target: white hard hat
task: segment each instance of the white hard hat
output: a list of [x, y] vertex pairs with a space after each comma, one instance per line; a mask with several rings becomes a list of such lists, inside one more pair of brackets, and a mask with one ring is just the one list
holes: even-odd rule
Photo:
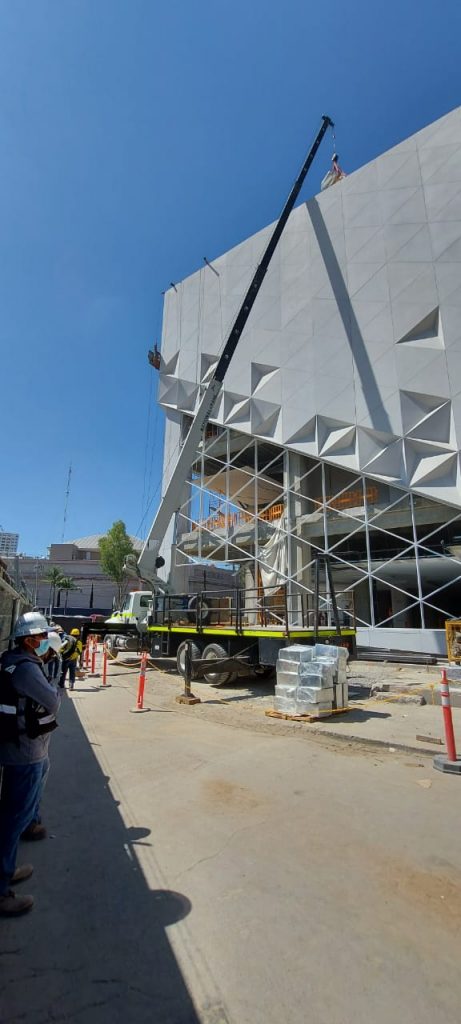
[[60, 653], [61, 650], [65, 644], [64, 644], [59, 635], [56, 631], [51, 631], [48, 635], [50, 646], [56, 653]]
[[17, 619], [14, 629], [13, 636], [16, 638], [35, 635], [50, 632], [46, 618], [40, 612], [26, 612]]

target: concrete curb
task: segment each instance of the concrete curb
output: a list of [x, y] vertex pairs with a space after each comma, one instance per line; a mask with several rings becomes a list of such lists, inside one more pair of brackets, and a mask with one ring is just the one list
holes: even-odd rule
[[339, 734], [333, 731], [309, 727], [317, 735], [323, 735], [343, 742], [347, 742], [389, 750], [390, 746], [399, 752], [413, 754], [417, 753], [426, 756], [434, 757], [435, 753], [440, 752], [440, 748], [435, 748], [418, 747], [389, 740], [384, 740], [369, 738], [361, 736]]

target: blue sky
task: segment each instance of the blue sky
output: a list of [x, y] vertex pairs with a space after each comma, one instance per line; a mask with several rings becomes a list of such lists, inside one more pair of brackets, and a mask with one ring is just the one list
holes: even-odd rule
[[[156, 397], [145, 353], [161, 332], [162, 289], [199, 268], [203, 255], [214, 258], [276, 217], [324, 111], [337, 122], [337, 146], [346, 171], [354, 169], [460, 103], [459, 43], [461, 28], [460, 4], [448, 0], [440, 7], [429, 0], [388, 0], [387, 4], [258, 0], [169, 0], [0, 0], [0, 303], [2, 479], [0, 525], [20, 534], [20, 550], [39, 555], [61, 537], [67, 470], [71, 460], [73, 469], [66, 538], [104, 531], [122, 517], [131, 533], [139, 527], [146, 499], [155, 496], [162, 459], [162, 416], [152, 408], [145, 474], [149, 396]], [[302, 195], [315, 194], [331, 157], [330, 142], [324, 143]]]

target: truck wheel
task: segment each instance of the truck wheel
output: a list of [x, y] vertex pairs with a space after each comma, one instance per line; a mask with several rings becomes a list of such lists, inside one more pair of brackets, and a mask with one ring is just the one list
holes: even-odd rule
[[[188, 600], [187, 613], [187, 618], [192, 623], [196, 622], [197, 596], [193, 596]], [[201, 605], [200, 621], [198, 625], [206, 625], [210, 619], [210, 610], [209, 606], [205, 600], [202, 600]]]
[[272, 678], [275, 674], [275, 666], [267, 666], [259, 665], [254, 668], [254, 673], [257, 678], [261, 679], [265, 679]]
[[[206, 682], [217, 687], [225, 685], [234, 680], [236, 673], [229, 671], [209, 671], [207, 670], [203, 672], [203, 677]], [[226, 650], [220, 644], [212, 643], [205, 647], [202, 658], [211, 662], [219, 659], [228, 657]]]
[[114, 660], [117, 656], [118, 650], [116, 646], [116, 637], [111, 634], [107, 634], [104, 638], [104, 643], [106, 647], [108, 658]]
[[[185, 674], [185, 659], [186, 641], [184, 641], [178, 646], [176, 658], [178, 672], [183, 678]], [[193, 660], [197, 659], [201, 657], [201, 653], [200, 649], [196, 643], [191, 642], [191, 655]], [[191, 677], [193, 680], [201, 677], [201, 671], [197, 672], [193, 672]]]

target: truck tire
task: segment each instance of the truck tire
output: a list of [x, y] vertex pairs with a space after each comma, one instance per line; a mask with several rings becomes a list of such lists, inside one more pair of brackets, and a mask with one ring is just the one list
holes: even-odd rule
[[255, 677], [259, 679], [268, 679], [274, 677], [276, 673], [276, 669], [275, 666], [270, 666], [258, 665], [253, 669]]
[[[178, 672], [183, 678], [185, 674], [185, 650], [187, 641], [183, 641], [178, 647], [176, 657], [176, 658]], [[201, 651], [199, 647], [196, 643], [189, 641], [191, 645], [191, 655], [193, 660], [197, 659], [201, 657]], [[194, 680], [201, 678], [202, 671], [197, 672], [193, 672], [191, 678]]]
[[[197, 596], [195, 595], [188, 600], [187, 615], [188, 621], [195, 624], [196, 621]], [[206, 625], [210, 619], [210, 610], [209, 606], [205, 600], [202, 600], [201, 605], [201, 609], [199, 625]]]
[[118, 650], [116, 646], [116, 639], [115, 635], [111, 634], [106, 634], [103, 641], [106, 647], [108, 658], [111, 660], [115, 660], [117, 656]]
[[[206, 682], [217, 687], [225, 685], [231, 682], [235, 679], [236, 673], [229, 671], [209, 671], [203, 671], [203, 677]], [[226, 650], [220, 644], [212, 643], [205, 647], [202, 658], [211, 662], [219, 659], [228, 657]]]

